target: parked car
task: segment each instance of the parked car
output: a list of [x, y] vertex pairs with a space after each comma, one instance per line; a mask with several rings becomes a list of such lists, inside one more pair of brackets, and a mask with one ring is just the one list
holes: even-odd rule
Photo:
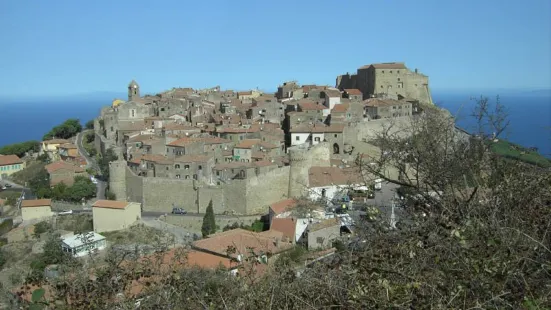
[[172, 210], [172, 214], [187, 214], [187, 211], [182, 208], [173, 208]]
[[58, 212], [58, 215], [68, 215], [73, 214], [73, 210], [66, 210], [68, 211], [64, 211]]

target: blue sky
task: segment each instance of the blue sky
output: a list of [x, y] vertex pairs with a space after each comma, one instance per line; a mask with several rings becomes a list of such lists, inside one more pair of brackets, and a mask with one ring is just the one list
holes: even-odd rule
[[362, 65], [374, 62], [404, 61], [412, 69], [416, 68], [430, 76], [431, 85], [434, 90], [452, 89], [551, 88], [551, 0], [470, 0], [454, 1], [432, 0], [268, 1], [250, 0], [188, 1], [105, 0], [85, 1], [63, 0], [0, 0], [0, 96], [43, 96], [66, 95], [99, 91], [125, 91], [129, 81], [136, 78], [144, 92], [155, 92], [177, 86], [198, 88], [219, 85], [228, 89], [258, 88], [272, 91], [284, 80], [295, 79], [302, 83], [334, 84], [336, 74], [354, 71]]

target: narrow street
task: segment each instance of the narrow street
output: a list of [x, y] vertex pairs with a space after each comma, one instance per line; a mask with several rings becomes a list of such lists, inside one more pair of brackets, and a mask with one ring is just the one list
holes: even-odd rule
[[[77, 134], [76, 141], [76, 145], [79, 152], [85, 159], [87, 163], [87, 167], [88, 167], [98, 172], [98, 174], [101, 174], [99, 167], [94, 158], [91, 157], [86, 150], [83, 144], [83, 139], [86, 133], [92, 131], [88, 129], [81, 132]], [[96, 187], [97, 187], [96, 198], [99, 199], [106, 199], [105, 194], [107, 186], [107, 182], [97, 179], [96, 178], [97, 182]]]

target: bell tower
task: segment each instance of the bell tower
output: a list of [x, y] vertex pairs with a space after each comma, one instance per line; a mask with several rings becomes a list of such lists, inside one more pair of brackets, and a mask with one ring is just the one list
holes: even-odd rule
[[135, 80], [133, 80], [129, 83], [128, 88], [128, 101], [132, 101], [136, 99], [140, 98], [140, 88], [138, 84]]

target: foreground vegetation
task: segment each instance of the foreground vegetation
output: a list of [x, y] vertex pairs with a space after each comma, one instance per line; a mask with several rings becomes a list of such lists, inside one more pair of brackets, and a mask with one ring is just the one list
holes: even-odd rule
[[[404, 210], [407, 219], [398, 223], [395, 230], [389, 228], [388, 219], [374, 216], [358, 224], [357, 233], [362, 243], [339, 246], [340, 251], [330, 260], [312, 265], [297, 276], [295, 253], [276, 260], [265, 277], [257, 277], [255, 257], [263, 249], [254, 249], [244, 257], [251, 259], [240, 270], [241, 277], [233, 277], [223, 270], [178, 269], [176, 264], [170, 264], [171, 270], [162, 269], [154, 259], [143, 263], [130, 260], [125, 264], [114, 254], [108, 256], [106, 267], [90, 270], [60, 261], [69, 275], [48, 281], [29, 279], [27, 286], [35, 288], [48, 285], [51, 296], [38, 289], [34, 303], [53, 309], [134, 309], [139, 299], [141, 309], [448, 309], [549, 309], [551, 304], [551, 176], [546, 169], [518, 161], [505, 160], [490, 150], [488, 142], [494, 138], [485, 136], [481, 129], [479, 139], [466, 139], [458, 136], [451, 120], [437, 110], [427, 109], [424, 116], [413, 121], [408, 136], [385, 129], [376, 137], [382, 150], [381, 155], [366, 160], [369, 165], [360, 164], [368, 182], [373, 178], [381, 178], [408, 189]], [[476, 111], [481, 119], [492, 116], [485, 101], [481, 101]], [[133, 294], [127, 292], [144, 276], [143, 291]], [[207, 218], [204, 231], [213, 225]], [[397, 176], [387, 173], [390, 169], [398, 170]], [[499, 123], [494, 122], [498, 133], [502, 131]]]
[[18, 143], [17, 143], [6, 145], [0, 148], [0, 154], [3, 155], [16, 155], [19, 157], [23, 157], [28, 152], [38, 152], [40, 149], [40, 143], [37, 141], [32, 140], [34, 141], [29, 141]]

